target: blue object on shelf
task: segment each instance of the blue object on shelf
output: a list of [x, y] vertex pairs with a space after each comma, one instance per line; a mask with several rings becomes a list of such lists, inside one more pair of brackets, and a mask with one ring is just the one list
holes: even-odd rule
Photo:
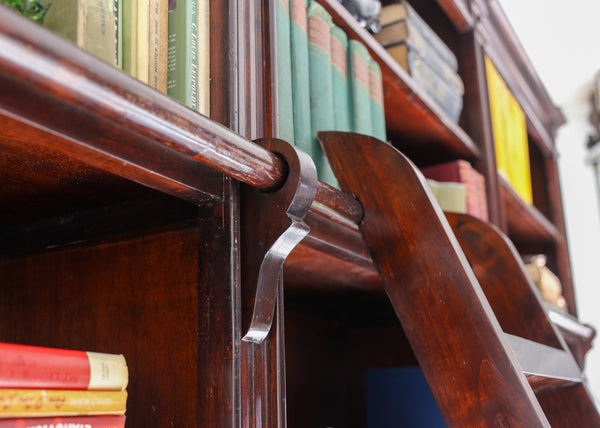
[[446, 425], [420, 367], [405, 367], [367, 369], [366, 387], [367, 403], [367, 428], [445, 428]]

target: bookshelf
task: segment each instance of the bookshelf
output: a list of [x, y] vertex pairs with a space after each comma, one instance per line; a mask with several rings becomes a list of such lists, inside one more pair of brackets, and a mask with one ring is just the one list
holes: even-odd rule
[[[250, 140], [276, 136], [276, 113], [273, 2], [211, 1], [211, 118], [206, 118], [94, 58], [38, 26], [0, 7], [0, 173], [5, 184], [1, 190], [0, 341], [126, 354], [130, 369], [127, 426], [283, 426], [286, 418], [290, 426], [364, 426], [366, 368], [417, 365], [414, 331], [405, 331], [360, 228], [366, 209], [350, 194], [317, 182], [315, 199], [304, 219], [311, 233], [293, 250], [285, 262], [271, 332], [263, 344], [243, 342], [254, 300], [254, 289], [244, 281], [253, 267], [245, 238], [262, 221], [261, 230], [269, 236], [275, 210], [264, 213], [258, 222], [247, 217], [242, 197], [251, 192], [276, 193], [290, 173], [284, 160]], [[491, 221], [510, 237], [521, 253], [544, 252], [562, 281], [571, 316], [549, 325], [526, 284], [487, 299], [526, 304], [543, 328], [524, 337], [554, 337], [556, 324], [582, 366], [595, 330], [577, 322], [552, 138], [562, 119], [537, 78], [496, 1], [416, 0], [414, 6], [456, 53], [466, 90], [460, 123], [453, 123], [375, 41], [333, 0], [321, 0], [337, 25], [365, 44], [382, 69], [389, 140], [417, 166], [464, 158], [486, 177]], [[483, 58], [490, 55], [526, 113], [534, 192], [534, 206], [525, 205], [496, 172]], [[585, 389], [576, 383], [571, 387], [584, 415], [591, 417]], [[522, 333], [530, 319], [507, 314], [513, 333]], [[545, 391], [540, 401], [549, 420], [561, 419], [547, 409], [557, 396]], [[429, 323], [432, 336], [452, 335], [453, 325]], [[436, 260], [421, 253], [414, 266], [432, 266]], [[399, 220], [404, 227], [416, 227], [419, 217], [407, 215]], [[419, 186], [408, 186], [405, 193], [422, 196]], [[481, 302], [481, 313], [493, 319], [493, 313]], [[463, 266], [468, 265], [464, 256], [451, 254]], [[559, 349], [563, 339], [549, 339]], [[445, 385], [431, 385], [442, 395]], [[473, 344], [461, 343], [466, 355]], [[406, 280], [421, 274], [407, 271]], [[432, 220], [438, 229], [443, 220]]]

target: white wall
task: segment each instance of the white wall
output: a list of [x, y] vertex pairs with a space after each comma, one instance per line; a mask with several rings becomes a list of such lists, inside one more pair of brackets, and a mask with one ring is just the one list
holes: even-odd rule
[[[562, 110], [568, 121], [558, 132], [556, 141], [559, 154], [559, 169], [571, 259], [579, 317], [582, 322], [590, 323], [600, 331], [600, 211], [593, 170], [585, 161], [587, 151], [585, 146], [590, 130], [587, 120], [589, 112], [588, 97], [593, 79], [600, 67], [600, 2], [585, 0], [572, 0], [568, 2], [553, 0], [500, 0], [506, 13], [538, 73], [555, 102]], [[586, 369], [590, 387], [596, 398], [600, 398], [600, 338], [588, 355]]]

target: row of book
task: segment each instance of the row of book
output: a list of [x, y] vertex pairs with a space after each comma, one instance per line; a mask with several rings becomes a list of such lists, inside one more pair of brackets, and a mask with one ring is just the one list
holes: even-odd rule
[[380, 67], [371, 57], [366, 47], [359, 41], [349, 40], [345, 32], [333, 23], [331, 15], [315, 0], [276, 0], [277, 102], [279, 137], [298, 146], [312, 157], [317, 167], [319, 178], [337, 187], [337, 181], [317, 139], [317, 132], [329, 130], [355, 132], [386, 140], [385, 118], [383, 100], [383, 89]]
[[385, 49], [415, 81], [453, 121], [457, 122], [461, 112], [463, 104], [464, 85], [458, 73], [458, 63], [455, 55], [447, 46], [406, 1], [400, 0], [386, 5], [381, 9], [380, 18], [381, 30], [374, 36]]
[[123, 428], [125, 424], [128, 376], [128, 369], [123, 355], [89, 352], [4, 343], [0, 343], [0, 428], [35, 428], [39, 427], [52, 428]]
[[485, 180], [484, 176], [473, 168], [471, 164], [465, 160], [458, 160], [421, 168], [421, 171], [426, 178], [434, 196], [443, 211], [465, 214], [468, 214], [483, 221], [489, 221]]
[[209, 115], [209, 64], [210, 56], [209, 33], [209, 0], [51, 0], [42, 25], [70, 40], [83, 49], [106, 62], [125, 71], [150, 86], [171, 96], [191, 108], [205, 115]]

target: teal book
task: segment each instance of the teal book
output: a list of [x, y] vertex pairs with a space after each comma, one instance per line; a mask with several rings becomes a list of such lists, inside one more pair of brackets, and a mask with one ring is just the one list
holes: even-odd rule
[[294, 144], [294, 133], [292, 77], [291, 63], [290, 14], [289, 0], [275, 0], [276, 51], [277, 109], [278, 137], [290, 143]]
[[349, 132], [353, 129], [351, 121], [350, 100], [348, 81], [348, 64], [347, 57], [348, 39], [346, 33], [334, 24], [331, 28], [331, 47], [332, 69], [333, 100], [334, 120], [334, 130]]
[[308, 33], [307, 0], [290, 0], [291, 27], [291, 56], [293, 107], [294, 138], [296, 146], [307, 152], [312, 158], [313, 154], [311, 136], [310, 99], [309, 67], [308, 50]]
[[168, 18], [168, 80], [167, 91], [168, 95], [196, 111], [198, 107], [198, 7], [197, 0], [178, 0], [174, 2], [169, 2], [170, 8]]
[[369, 68], [370, 54], [364, 45], [358, 41], [354, 40], [350, 40], [348, 46], [348, 62], [350, 81], [350, 87], [352, 114], [352, 119], [354, 126], [354, 132], [369, 135], [373, 134], [372, 118], [371, 113], [370, 87]]
[[317, 139], [317, 131], [334, 130], [333, 95], [331, 50], [331, 29], [332, 22], [331, 17], [325, 9], [315, 1], [311, 1], [307, 12], [309, 29], [308, 33], [309, 53], [310, 105], [311, 117], [311, 135], [313, 156], [320, 179], [338, 188], [337, 182], [326, 157]]
[[370, 95], [371, 108], [372, 128], [372, 135], [377, 138], [383, 141], [387, 140], [384, 107], [382, 75], [379, 65], [372, 59], [369, 60], [369, 73]]

